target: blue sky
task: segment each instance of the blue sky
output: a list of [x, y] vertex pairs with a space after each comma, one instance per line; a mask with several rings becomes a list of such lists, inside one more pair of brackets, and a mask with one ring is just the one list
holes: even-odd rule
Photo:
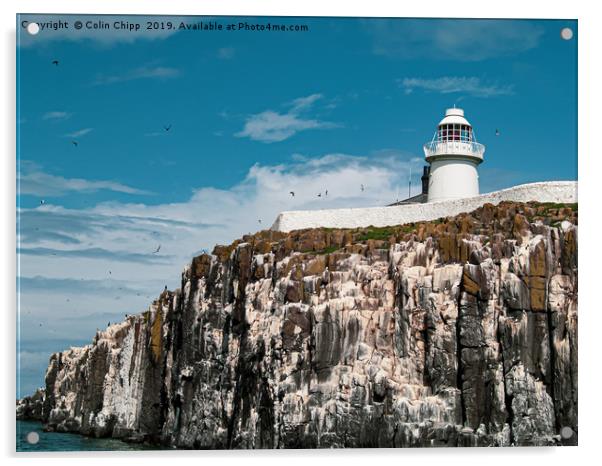
[[[191, 23], [200, 22], [307, 25], [307, 32], [245, 31], [154, 31], [44, 30], [32, 38], [18, 26], [18, 229], [20, 274], [20, 388], [24, 394], [41, 384], [49, 352], [90, 341], [96, 328], [123, 318], [124, 313], [141, 312], [164, 287], [177, 288], [181, 270], [193, 254], [269, 226], [281, 210], [381, 205], [406, 197], [410, 170], [415, 194], [423, 161], [422, 145], [430, 139], [447, 106], [462, 106], [480, 141], [487, 147], [480, 173], [482, 193], [531, 181], [577, 179], [577, 22], [551, 21], [282, 18], [161, 18], [152, 20]], [[21, 16], [18, 20], [100, 20], [111, 24], [116, 17]], [[560, 29], [572, 27], [574, 39], [562, 40]], [[128, 18], [145, 25], [147, 17]]]

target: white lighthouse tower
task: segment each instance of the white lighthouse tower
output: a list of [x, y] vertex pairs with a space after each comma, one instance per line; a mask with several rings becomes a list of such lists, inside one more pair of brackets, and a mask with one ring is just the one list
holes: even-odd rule
[[445, 117], [440, 121], [432, 141], [424, 145], [425, 158], [430, 165], [430, 172], [428, 184], [428, 202], [440, 201], [471, 197], [479, 195], [479, 188], [477, 167], [483, 160], [485, 146], [477, 142], [473, 128], [464, 116], [464, 110], [457, 108], [446, 109]]

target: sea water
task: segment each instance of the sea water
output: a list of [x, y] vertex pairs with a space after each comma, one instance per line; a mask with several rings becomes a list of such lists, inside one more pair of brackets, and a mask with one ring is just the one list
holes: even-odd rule
[[[80, 435], [69, 433], [45, 432], [40, 422], [17, 420], [16, 431], [16, 448], [17, 452], [71, 451], [125, 451], [158, 449], [158, 447], [142, 444], [127, 443], [116, 439], [96, 438], [87, 437]], [[33, 445], [27, 441], [27, 435], [31, 432], [36, 432], [39, 436], [39, 441]]]

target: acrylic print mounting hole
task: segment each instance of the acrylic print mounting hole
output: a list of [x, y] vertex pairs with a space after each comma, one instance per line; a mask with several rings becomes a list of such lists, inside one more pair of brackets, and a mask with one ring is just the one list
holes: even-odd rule
[[40, 29], [39, 25], [37, 23], [33, 22], [32, 22], [28, 24], [26, 28], [27, 32], [31, 35], [36, 35], [39, 33]]
[[573, 32], [571, 28], [566, 27], [562, 29], [560, 34], [561, 34], [562, 39], [567, 40], [567, 41], [572, 39], [573, 35]]
[[30, 444], [37, 444], [39, 441], [40, 437], [38, 433], [39, 432], [32, 431], [26, 434], [26, 441]]

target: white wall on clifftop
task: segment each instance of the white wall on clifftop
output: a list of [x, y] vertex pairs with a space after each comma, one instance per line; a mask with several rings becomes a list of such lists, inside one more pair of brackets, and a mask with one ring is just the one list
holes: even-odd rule
[[472, 211], [487, 203], [496, 205], [503, 201], [526, 202], [534, 201], [541, 202], [572, 203], [577, 202], [577, 181], [552, 181], [526, 184], [469, 198], [421, 204], [415, 204], [380, 207], [333, 209], [298, 211], [287, 211], [280, 213], [272, 226], [272, 230], [287, 232], [300, 229], [325, 227], [330, 228], [355, 228], [371, 226], [380, 227], [423, 221], [428, 221]]

